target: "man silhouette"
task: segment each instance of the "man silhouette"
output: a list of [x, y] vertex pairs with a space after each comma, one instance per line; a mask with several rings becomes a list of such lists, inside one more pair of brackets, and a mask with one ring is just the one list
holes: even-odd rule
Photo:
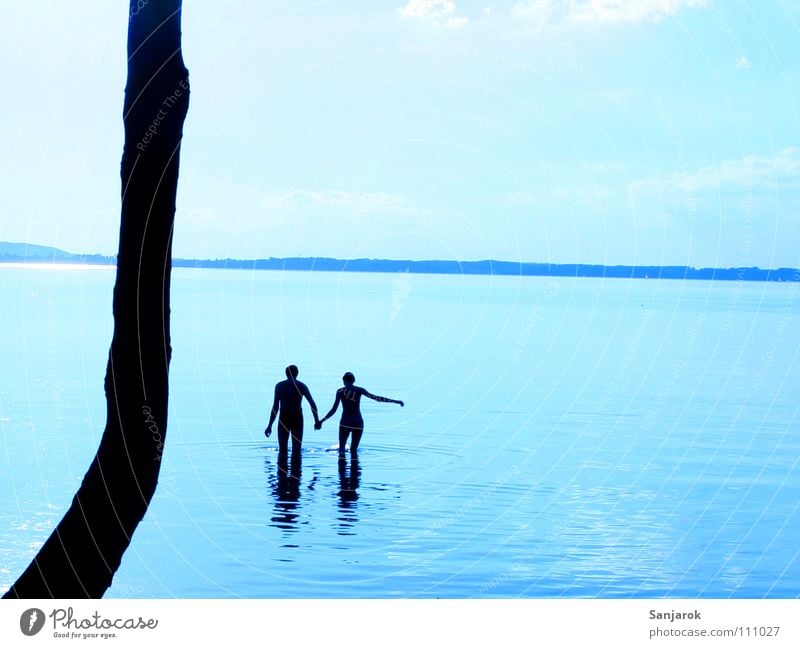
[[302, 398], [305, 397], [308, 401], [315, 420], [315, 428], [319, 423], [319, 419], [316, 405], [307, 386], [297, 379], [299, 371], [296, 365], [289, 365], [285, 371], [287, 379], [279, 382], [275, 386], [274, 399], [268, 425], [265, 431], [266, 438], [271, 436], [273, 422], [278, 416], [278, 428], [279, 458], [285, 458], [288, 453], [288, 442], [290, 435], [292, 439], [292, 457], [299, 459], [302, 445], [303, 427]]

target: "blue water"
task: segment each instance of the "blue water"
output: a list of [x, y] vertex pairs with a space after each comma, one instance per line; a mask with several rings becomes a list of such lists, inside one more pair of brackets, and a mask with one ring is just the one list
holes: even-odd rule
[[[173, 352], [169, 429], [159, 489], [107, 596], [118, 597], [793, 597], [800, 595], [800, 286], [796, 284], [561, 278], [294, 273], [177, 269], [173, 278]], [[110, 334], [112, 270], [0, 268], [0, 360], [0, 589], [10, 585], [64, 512], [96, 448], [104, 422], [103, 377]], [[317, 433], [307, 419], [301, 476], [287, 481], [277, 468], [276, 440], [263, 437], [274, 384], [292, 362], [325, 412], [346, 369], [373, 393], [405, 400], [407, 406], [364, 402], [366, 429], [357, 466], [337, 461], [335, 418]]]

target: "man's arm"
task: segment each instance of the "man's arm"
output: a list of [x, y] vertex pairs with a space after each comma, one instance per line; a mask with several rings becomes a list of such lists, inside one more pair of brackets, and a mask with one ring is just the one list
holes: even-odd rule
[[317, 407], [312, 397], [308, 388], [305, 384], [302, 384], [301, 392], [305, 397], [308, 401], [312, 412], [314, 417], [315, 425], [320, 423], [319, 419]]
[[269, 419], [268, 425], [265, 431], [265, 435], [268, 437], [271, 435], [272, 431], [271, 429], [276, 417], [277, 417], [279, 405], [279, 392], [278, 385], [275, 385], [274, 399]]

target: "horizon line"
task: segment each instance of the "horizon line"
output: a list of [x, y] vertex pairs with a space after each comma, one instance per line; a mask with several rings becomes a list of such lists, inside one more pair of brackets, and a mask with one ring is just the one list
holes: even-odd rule
[[[343, 263], [360, 262], [377, 262], [423, 264], [428, 263], [446, 263], [462, 265], [475, 264], [500, 264], [524, 266], [562, 266], [620, 268], [660, 268], [702, 270], [756, 270], [764, 272], [792, 271], [800, 272], [800, 268], [789, 266], [768, 267], [754, 266], [702, 266], [674, 263], [663, 264], [651, 263], [636, 263], [565, 261], [558, 262], [548, 261], [513, 261], [501, 259], [487, 258], [467, 260], [440, 258], [411, 259], [403, 258], [362, 257], [348, 258], [325, 256], [273, 256], [253, 258], [225, 257], [206, 258], [173, 256], [172, 262], [191, 263], [211, 263], [234, 262], [238, 264], [245, 263], [292, 261], [331, 261]], [[39, 255], [30, 257], [4, 252], [0, 249], [0, 262], [5, 264], [18, 262], [28, 264], [40, 262], [54, 264], [61, 262], [69, 263], [73, 262], [82, 263], [82, 259], [91, 259], [116, 260], [117, 254], [107, 255], [99, 253], [75, 253], [51, 246], [37, 244], [0, 241], [0, 246], [9, 245], [29, 247], [52, 251], [54, 255], [51, 261], [43, 261], [49, 257]], [[1, 259], [10, 257], [14, 259], [4, 263]], [[66, 255], [56, 259], [55, 254]]]

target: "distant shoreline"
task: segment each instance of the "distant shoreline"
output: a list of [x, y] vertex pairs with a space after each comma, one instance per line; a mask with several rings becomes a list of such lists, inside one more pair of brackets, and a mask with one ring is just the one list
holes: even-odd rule
[[83, 269], [102, 270], [112, 270], [116, 268], [115, 263], [108, 264], [86, 263], [63, 261], [60, 260], [56, 261], [44, 262], [40, 260], [24, 261], [7, 261], [0, 258], [0, 267], [13, 268], [49, 269], [55, 267], [62, 269], [72, 269], [79, 270]]
[[[173, 268], [182, 268], [291, 271], [391, 273], [435, 274], [485, 276], [516, 276], [694, 280], [721, 281], [800, 282], [800, 270], [792, 268], [764, 269], [753, 267], [727, 268], [697, 268], [685, 266], [631, 266], [617, 265], [518, 263], [492, 260], [463, 262], [440, 260], [421, 261], [369, 259], [346, 260], [327, 258], [295, 257], [251, 260], [229, 259], [202, 260], [190, 259], [173, 259]], [[0, 254], [0, 266], [45, 268], [58, 266], [64, 268], [101, 269], [115, 267], [116, 257], [93, 255], [75, 255], [47, 257], [39, 256], [28, 258]]]
[[[173, 259], [172, 267], [222, 269], [339, 272], [399, 273], [500, 276], [580, 277], [611, 278], [799, 282], [800, 270], [795, 268], [762, 269], [755, 267], [715, 268], [697, 268], [686, 266], [641, 266], [586, 264], [558, 264], [488, 260], [481, 261], [356, 259], [346, 260], [323, 257], [299, 257], [271, 258], [265, 259], [245, 260], [239, 259]], [[0, 265], [27, 266], [77, 266], [96, 268], [115, 266], [116, 256], [74, 254], [56, 248], [23, 243], [0, 242]]]

